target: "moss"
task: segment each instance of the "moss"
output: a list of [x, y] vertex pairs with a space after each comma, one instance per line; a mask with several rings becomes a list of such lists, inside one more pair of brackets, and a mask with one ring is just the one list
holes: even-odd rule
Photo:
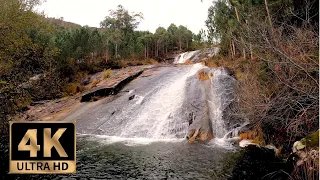
[[307, 148], [319, 147], [319, 130], [317, 130], [317, 131], [308, 135], [304, 138], [304, 143], [302, 139], [301, 142], [307, 146]]
[[240, 79], [244, 77], [244, 73], [243, 73], [239, 71], [237, 71], [235, 75], [237, 79]]

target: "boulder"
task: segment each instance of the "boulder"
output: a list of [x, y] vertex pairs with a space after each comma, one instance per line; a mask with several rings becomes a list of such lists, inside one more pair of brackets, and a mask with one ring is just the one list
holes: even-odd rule
[[208, 130], [206, 130], [199, 128], [201, 129], [190, 129], [188, 133], [187, 138], [189, 143], [194, 143], [195, 141], [204, 142], [211, 141], [209, 140], [213, 139], [213, 135], [212, 131]]

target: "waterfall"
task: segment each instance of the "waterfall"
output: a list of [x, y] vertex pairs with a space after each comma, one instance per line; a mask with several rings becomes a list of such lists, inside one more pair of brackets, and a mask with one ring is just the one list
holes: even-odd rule
[[[217, 144], [224, 144], [230, 137], [235, 137], [239, 128], [233, 129], [233, 122], [226, 123], [225, 114], [228, 113], [227, 109], [234, 100], [234, 89], [236, 81], [224, 68], [216, 68], [212, 69], [199, 64], [192, 65], [165, 67], [161, 67], [155, 70], [150, 71], [158, 74], [141, 78], [127, 87], [128, 89], [120, 96], [110, 102], [106, 103], [100, 111], [101, 116], [89, 124], [83, 125], [79, 122], [80, 134], [88, 134], [101, 136], [112, 141], [117, 140], [121, 141], [126, 140], [139, 139], [144, 142], [158, 140], [176, 140], [185, 138], [189, 131], [198, 129], [209, 132], [213, 132], [214, 142]], [[180, 63], [192, 56], [199, 56], [198, 52], [194, 51], [192, 52], [183, 53], [176, 60]], [[209, 80], [202, 81], [198, 79], [198, 72], [203, 71], [210, 76]], [[93, 116], [97, 112], [92, 112]]]
[[193, 62], [194, 63], [199, 62], [199, 61], [204, 59], [205, 58], [210, 58], [214, 56], [219, 52], [219, 48], [209, 48], [200, 50], [185, 52], [180, 54], [176, 56], [174, 60], [174, 64], [182, 64], [186, 62], [187, 61]]
[[146, 137], [154, 139], [183, 138], [188, 127], [187, 122], [181, 114], [182, 114], [181, 108], [185, 98], [185, 94], [182, 93], [185, 87], [187, 78], [195, 74], [198, 70], [203, 68], [203, 66], [199, 64], [194, 64], [196, 65], [191, 66], [182, 72], [170, 82], [169, 82], [164, 86], [158, 92], [154, 93], [150, 99], [141, 106], [139, 113], [134, 120], [126, 124], [121, 133], [120, 136], [127, 137]]
[[220, 138], [224, 137], [228, 130], [225, 126], [225, 119], [223, 119], [223, 114], [225, 110], [234, 99], [234, 88], [236, 81], [235, 79], [228, 75], [228, 73], [222, 68], [217, 68], [216, 69], [208, 70], [210, 71], [207, 73], [211, 73], [214, 75], [210, 78], [211, 82], [211, 89], [209, 93], [208, 100], [208, 105], [210, 109], [210, 117], [214, 134], [214, 137]]
[[201, 51], [199, 50], [195, 51], [185, 52], [177, 56], [176, 57], [174, 63], [177, 64], [182, 64], [189, 60], [190, 61], [191, 61], [193, 56]]
[[99, 119], [97, 125], [94, 129], [98, 129], [93, 132], [93, 134], [106, 135], [127, 138], [138, 138], [161, 139], [167, 139], [184, 138], [188, 128], [188, 122], [184, 115], [185, 113], [183, 106], [186, 94], [184, 92], [186, 84], [188, 78], [196, 74], [201, 69], [205, 67], [200, 64], [194, 64], [194, 65], [175, 68], [162, 76], [159, 81], [155, 82], [155, 85], [148, 85], [148, 88], [138, 92], [130, 91], [128, 96], [135, 94], [134, 99], [128, 102], [119, 102], [115, 101], [113, 107], [117, 106], [121, 106], [121, 111], [112, 115], [107, 115]]

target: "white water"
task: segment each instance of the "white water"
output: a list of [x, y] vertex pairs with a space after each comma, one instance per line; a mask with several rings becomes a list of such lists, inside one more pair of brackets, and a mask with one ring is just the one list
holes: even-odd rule
[[193, 56], [201, 51], [198, 50], [196, 51], [185, 52], [181, 54], [176, 57], [174, 63], [182, 64], [186, 62], [187, 60], [191, 60], [192, 56]]
[[228, 75], [222, 68], [218, 68], [216, 69], [210, 70], [209, 73], [213, 73], [213, 76], [210, 78], [211, 82], [211, 89], [210, 93], [208, 97], [208, 105], [211, 111], [210, 112], [210, 117], [212, 124], [214, 132], [214, 137], [221, 138], [223, 138], [228, 132], [224, 126], [225, 123], [223, 117], [223, 112], [230, 103], [234, 100], [233, 97], [233, 84], [235, 80]]
[[[196, 74], [201, 69], [205, 67], [200, 64], [194, 64], [194, 65], [175, 68], [165, 73], [154, 83], [146, 86], [146, 89], [134, 91], [136, 90], [128, 92], [128, 97], [135, 96], [130, 102], [124, 95], [121, 101], [120, 98], [110, 104], [109, 113], [95, 121], [89, 131], [82, 131], [86, 134], [94, 134], [112, 136], [124, 138], [146, 138], [155, 140], [164, 139], [179, 139], [185, 137], [189, 126], [187, 119], [185, 117], [185, 110], [183, 107], [186, 97], [185, 91], [187, 83], [187, 78]], [[112, 111], [117, 112], [109, 115]]]
[[189, 68], [179, 74], [174, 81], [169, 82], [157, 92], [151, 96], [151, 98], [143, 104], [137, 117], [127, 124], [122, 130], [120, 137], [147, 137], [153, 139], [168, 139], [180, 137], [184, 136], [188, 127], [187, 121], [182, 117], [180, 111], [185, 98], [184, 90], [186, 85], [187, 78], [197, 73], [201, 69], [204, 67], [200, 64], [195, 64]]
[[[210, 79], [210, 88], [207, 94], [207, 103], [209, 110], [209, 116], [212, 126], [214, 138], [209, 144], [215, 146], [217, 145], [229, 149], [233, 148], [233, 143], [237, 138], [239, 127], [229, 131], [225, 128], [225, 123], [223, 117], [223, 112], [228, 105], [233, 101], [233, 84], [235, 80], [228, 75], [224, 69], [210, 69], [200, 64], [193, 64], [195, 65], [180, 67], [172, 71], [154, 86], [150, 86], [146, 92], [130, 90], [129, 95], [135, 95], [133, 100], [124, 104], [121, 112], [116, 114], [111, 117], [107, 115], [98, 120], [100, 124], [97, 128], [99, 131], [98, 135], [90, 134], [96, 138], [102, 139], [101, 142], [105, 143], [124, 142], [128, 145], [133, 145], [148, 144], [157, 141], [174, 142], [183, 140], [188, 130], [189, 125], [185, 115], [185, 109], [182, 107], [186, 99], [185, 91], [187, 84], [187, 79], [192, 76], [196, 75], [199, 70], [203, 69], [214, 75]], [[182, 53], [179, 59], [177, 59], [178, 63], [182, 63], [189, 58], [194, 55], [197, 51]]]
[[193, 51], [186, 52], [182, 53], [175, 57], [174, 64], [182, 64], [186, 62], [186, 61], [190, 61], [194, 63], [197, 62], [198, 62], [204, 58], [209, 58], [214, 56], [219, 52], [219, 48], [208, 48], [206, 49], [205, 49]]

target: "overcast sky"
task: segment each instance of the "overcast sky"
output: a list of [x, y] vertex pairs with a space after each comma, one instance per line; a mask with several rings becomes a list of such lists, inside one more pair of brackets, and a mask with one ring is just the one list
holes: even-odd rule
[[183, 25], [195, 33], [198, 33], [200, 29], [206, 29], [204, 20], [205, 21], [207, 17], [207, 11], [212, 2], [212, 0], [194, 0], [46, 0], [48, 1], [39, 7], [39, 11], [43, 11], [47, 16], [56, 18], [63, 17], [65, 21], [73, 22], [82, 25], [87, 25], [93, 27], [99, 27], [100, 22], [108, 15], [108, 10], [112, 9], [116, 9], [117, 5], [121, 5], [131, 12], [142, 12], [144, 16], [144, 19], [139, 26], [138, 30], [148, 30], [153, 33], [159, 25], [167, 28], [171, 23], [175, 23], [177, 25]]

